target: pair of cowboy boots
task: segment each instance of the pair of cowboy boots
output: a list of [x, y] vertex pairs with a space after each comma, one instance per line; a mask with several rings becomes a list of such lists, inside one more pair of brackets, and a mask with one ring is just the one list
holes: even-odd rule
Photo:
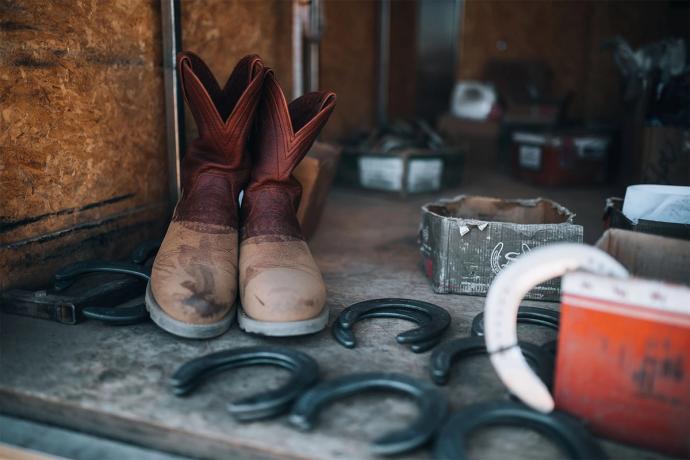
[[[240, 310], [237, 315], [240, 327], [248, 332], [277, 336], [299, 335], [317, 332], [326, 326], [329, 314], [325, 306], [326, 289], [319, 270], [302, 236], [296, 216], [302, 188], [292, 174], [327, 121], [335, 105], [335, 94], [331, 92], [309, 93], [288, 104], [272, 70], [266, 68], [258, 56], [248, 56], [239, 61], [222, 89], [205, 63], [193, 53], [182, 53], [178, 58], [178, 70], [185, 99], [196, 121], [199, 137], [190, 143], [181, 164], [182, 193], [164, 240], [156, 257], [146, 295], [146, 305], [153, 321], [168, 332], [187, 338], [210, 338], [224, 333], [233, 322], [239, 288]], [[244, 190], [241, 206], [238, 198]]]

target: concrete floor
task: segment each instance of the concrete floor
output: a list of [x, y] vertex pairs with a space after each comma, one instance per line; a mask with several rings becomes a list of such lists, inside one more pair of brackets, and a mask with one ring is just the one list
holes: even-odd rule
[[[321, 366], [323, 380], [354, 372], [386, 370], [428, 379], [428, 352], [417, 356], [395, 342], [394, 334], [412, 328], [408, 322], [382, 319], [362, 322], [357, 328], [358, 347], [351, 351], [333, 341], [328, 330], [310, 337], [273, 340], [246, 335], [234, 327], [221, 338], [208, 341], [180, 340], [149, 324], [115, 328], [90, 321], [75, 327], [7, 315], [0, 317], [0, 412], [7, 413], [134, 444], [190, 457], [237, 458], [369, 458], [368, 441], [403, 425], [415, 416], [415, 406], [401, 397], [386, 395], [367, 395], [342, 401], [323, 411], [316, 431], [299, 432], [287, 425], [285, 417], [246, 424], [236, 423], [223, 409], [227, 401], [278, 385], [287, 373], [273, 368], [247, 368], [217, 376], [188, 398], [177, 398], [168, 391], [169, 376], [186, 360], [220, 349], [266, 343], [291, 347], [311, 354]], [[615, 189], [537, 189], [500, 175], [468, 175], [462, 187], [436, 195], [418, 196], [403, 200], [395, 196], [342, 189], [333, 190], [320, 228], [310, 245], [329, 289], [328, 304], [334, 315], [353, 302], [380, 297], [407, 297], [433, 302], [449, 310], [454, 320], [446, 337], [468, 336], [471, 320], [483, 307], [483, 298], [434, 294], [420, 270], [416, 236], [421, 204], [444, 195], [471, 194], [521, 198], [542, 196], [556, 200], [578, 214], [575, 222], [585, 225], [585, 241], [592, 243], [602, 233], [601, 220], [605, 197], [617, 194]], [[534, 432], [515, 427], [495, 427], [471, 436], [470, 458], [551, 459], [564, 457], [549, 440]], [[474, 357], [455, 366], [447, 391], [453, 411], [474, 402], [508, 398], [486, 357]], [[665, 458], [654, 453], [603, 440], [603, 446], [611, 458]], [[520, 326], [520, 338], [538, 344], [554, 338], [552, 331]], [[430, 458], [428, 446], [397, 458]], [[529, 304], [557, 308], [554, 304], [525, 302]]]

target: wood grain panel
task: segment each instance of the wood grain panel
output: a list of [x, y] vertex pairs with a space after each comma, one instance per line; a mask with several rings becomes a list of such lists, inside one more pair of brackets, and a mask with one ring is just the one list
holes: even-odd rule
[[417, 29], [417, 0], [399, 0], [391, 3], [390, 50], [389, 98], [388, 103], [389, 119], [414, 117], [415, 112], [417, 49], [416, 37]]
[[321, 87], [335, 91], [338, 97], [337, 106], [323, 134], [324, 138], [328, 140], [340, 139], [358, 130], [371, 128], [374, 122], [376, 110], [377, 52], [377, 36], [378, 6], [376, 2], [371, 0], [361, 1], [342, 1], [330, 0], [325, 2], [326, 12], [326, 32], [323, 38], [321, 52]]
[[666, 37], [688, 36], [688, 2], [603, 1], [587, 2], [570, 0], [554, 2], [524, 0], [466, 1], [459, 50], [458, 79], [482, 79], [485, 63], [491, 59], [543, 59], [554, 71], [554, 90], [558, 96], [564, 96], [571, 91], [573, 95], [570, 115], [575, 118], [608, 122], [618, 122], [624, 110], [620, 97], [620, 74], [613, 64], [611, 52], [601, 47], [606, 40], [618, 35], [624, 37], [635, 47]]
[[[181, 2], [182, 45], [184, 49], [196, 53], [204, 59], [222, 86], [225, 82], [239, 59], [248, 54], [259, 54], [267, 66], [273, 68], [280, 83], [289, 99], [292, 82], [292, 32], [292, 5], [290, 1], [280, 0], [255, 1], [251, 0], [188, 0]], [[188, 108], [185, 109], [188, 140], [196, 137], [196, 128]]]
[[486, 63], [492, 59], [512, 60], [516, 59], [533, 60], [544, 60], [554, 71], [554, 89], [557, 95], [563, 96], [570, 91], [578, 91], [584, 79], [586, 52], [589, 48], [587, 40], [587, 24], [588, 6], [587, 2], [544, 2], [524, 0], [487, 2], [469, 1], [465, 4], [464, 21], [461, 28], [460, 57], [458, 66], [458, 78], [463, 79], [482, 79]]
[[46, 2], [34, 0], [1, 0], [0, 5], [0, 288], [19, 283], [39, 283], [57, 266], [80, 258], [122, 255], [136, 242], [131, 236], [144, 237], [158, 232], [156, 223], [167, 213], [167, 189], [164, 129], [159, 7], [157, 3], [132, 0], [100, 1], [95, 2], [64, 0]]

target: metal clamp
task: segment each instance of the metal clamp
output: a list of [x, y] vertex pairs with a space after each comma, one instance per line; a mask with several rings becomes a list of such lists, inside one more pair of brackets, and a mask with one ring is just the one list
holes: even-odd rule
[[[557, 331], [559, 330], [560, 313], [558, 311], [537, 307], [520, 307], [518, 311], [517, 322], [521, 324], [528, 324], [547, 327]], [[484, 336], [484, 312], [481, 312], [474, 317], [472, 322], [471, 331], [472, 336]]]
[[[81, 261], [64, 267], [54, 274], [54, 290], [59, 292], [68, 288], [82, 275], [97, 272], [125, 274], [134, 276], [146, 281], [150, 281], [151, 269], [137, 264], [125, 262]], [[144, 296], [142, 295], [117, 307], [86, 306], [81, 311], [84, 317], [104, 321], [116, 325], [125, 325], [137, 323], [147, 320], [149, 316], [145, 306]]]
[[292, 425], [304, 430], [313, 429], [319, 410], [333, 401], [366, 391], [391, 391], [412, 397], [419, 407], [420, 415], [410, 426], [402, 430], [389, 433], [370, 444], [371, 453], [385, 455], [395, 454], [411, 450], [427, 442], [442, 423], [447, 412], [448, 403], [445, 394], [429, 383], [400, 374], [386, 373], [362, 373], [348, 375], [337, 379], [323, 382], [310, 389], [299, 398], [293, 407], [289, 420]]
[[586, 430], [581, 422], [561, 412], [553, 412], [549, 414], [540, 413], [521, 404], [512, 402], [489, 402], [469, 406], [451, 416], [440, 431], [436, 441], [434, 454], [436, 460], [464, 460], [466, 456], [465, 440], [471, 433], [480, 428], [498, 424], [532, 428], [548, 437], [565, 453], [572, 459], [606, 459], [606, 455], [594, 437]]
[[273, 365], [287, 369], [292, 375], [288, 382], [279, 388], [231, 402], [225, 407], [239, 421], [248, 421], [272, 417], [287, 411], [296, 398], [317, 381], [319, 372], [318, 364], [314, 359], [305, 353], [280, 347], [264, 346], [254, 346], [221, 351], [194, 359], [181, 366], [172, 377], [170, 382], [174, 395], [183, 396], [188, 394], [210, 376], [223, 371], [253, 365]]
[[396, 341], [401, 344], [410, 344], [410, 349], [416, 353], [424, 352], [434, 347], [440, 340], [441, 336], [450, 325], [451, 317], [445, 309], [433, 304], [416, 300], [395, 298], [385, 298], [364, 301], [352, 305], [342, 311], [332, 326], [332, 332], [334, 337], [339, 343], [348, 348], [355, 348], [355, 336], [353, 330], [354, 325], [358, 320], [370, 318], [392, 318], [408, 320], [416, 323], [421, 327], [398, 334]]
[[14, 289], [0, 293], [0, 309], [5, 313], [50, 320], [63, 324], [73, 325], [78, 323], [84, 318], [83, 309], [90, 305], [99, 305], [112, 306], [131, 299], [131, 290], [138, 288], [138, 283], [129, 278], [111, 279], [96, 285], [79, 286], [59, 292], [53, 292], [49, 290], [30, 291], [19, 289]]
[[[431, 356], [430, 371], [432, 380], [439, 385], [444, 385], [448, 381], [452, 365], [459, 360], [466, 357], [475, 355], [488, 354], [485, 343], [484, 337], [472, 337], [460, 338], [444, 342], [434, 350]], [[546, 385], [550, 388], [553, 381], [554, 367], [553, 356], [550, 355], [539, 346], [525, 342], [520, 342], [520, 348], [527, 361]]]

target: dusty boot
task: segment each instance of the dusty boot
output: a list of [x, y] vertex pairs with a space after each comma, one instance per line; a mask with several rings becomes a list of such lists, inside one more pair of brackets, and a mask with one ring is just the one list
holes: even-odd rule
[[155, 260], [146, 295], [146, 304], [152, 320], [166, 331], [179, 336], [191, 338], [208, 338], [223, 334], [230, 326], [234, 317], [237, 294], [238, 228], [238, 195], [249, 179], [249, 156], [246, 150], [246, 139], [252, 127], [265, 76], [265, 69], [259, 56], [247, 56], [238, 63], [222, 90], [203, 61], [192, 53], [182, 53], [178, 58], [178, 70], [185, 98], [197, 123], [199, 137], [190, 143], [181, 164], [182, 193], [164, 240]]
[[301, 186], [292, 175], [293, 170], [306, 154], [335, 107], [336, 95], [331, 92], [317, 92], [304, 95], [288, 105], [273, 73], [269, 71], [265, 80], [262, 100], [257, 115], [257, 131], [251, 141], [252, 170], [249, 184], [245, 191], [241, 209], [240, 282], [241, 309], [238, 315], [240, 327], [248, 332], [276, 336], [287, 336], [314, 333], [324, 328], [328, 320], [328, 311], [325, 307], [326, 289], [320, 272], [303, 238], [296, 215], [301, 194]]

